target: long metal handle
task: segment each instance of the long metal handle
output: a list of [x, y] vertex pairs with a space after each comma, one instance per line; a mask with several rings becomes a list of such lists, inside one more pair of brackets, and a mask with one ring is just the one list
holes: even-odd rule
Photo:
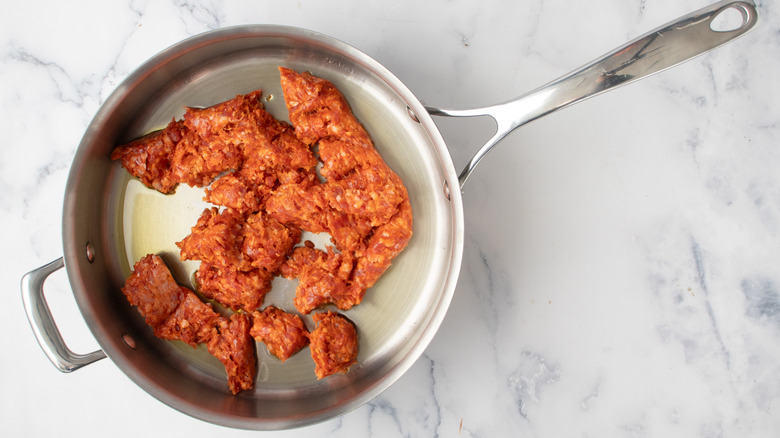
[[52, 262], [28, 273], [23, 277], [21, 282], [22, 298], [27, 316], [35, 336], [44, 352], [57, 369], [63, 372], [70, 372], [106, 357], [103, 351], [99, 350], [86, 354], [78, 354], [71, 351], [65, 344], [53, 318], [50, 310], [43, 294], [43, 285], [47, 277], [64, 266], [63, 258], [60, 258]]
[[[459, 176], [461, 189], [474, 169], [481, 160], [498, 142], [515, 129], [540, 117], [588, 98], [648, 76], [674, 66], [711, 50], [746, 33], [754, 27], [758, 18], [753, 0], [735, 1], [726, 0], [714, 4], [682, 17], [652, 31], [620, 47], [590, 63], [552, 82], [509, 102], [482, 108], [462, 110], [450, 110], [432, 107], [426, 107], [430, 114], [442, 116], [490, 116], [497, 122], [497, 132], [483, 145], [469, 162]], [[727, 10], [736, 10], [741, 14], [742, 20], [740, 26], [727, 30], [714, 30], [712, 26], [714, 20]]]

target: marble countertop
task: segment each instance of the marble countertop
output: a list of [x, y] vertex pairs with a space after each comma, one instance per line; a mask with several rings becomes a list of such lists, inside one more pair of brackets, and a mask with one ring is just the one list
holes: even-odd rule
[[[433, 341], [408, 372], [380, 396], [342, 417], [301, 429], [269, 433], [262, 436], [471, 437], [535, 436], [716, 437], [776, 436], [780, 428], [780, 171], [780, 18], [772, 3], [759, 0], [760, 24], [751, 34], [681, 66], [533, 122], [512, 134], [481, 163], [464, 188], [465, 244], [461, 275], [448, 313]], [[230, 25], [264, 23], [298, 26], [331, 35], [367, 53], [391, 70], [427, 105], [468, 108], [506, 101], [549, 81], [647, 31], [709, 3], [703, 0], [598, 0], [587, 2], [524, 0], [366, 2], [362, 1], [57, 1], [4, 2], [0, 25], [0, 201], [0, 223], [3, 227], [2, 278], [7, 301], [0, 309], [5, 354], [0, 364], [0, 418], [8, 436], [249, 436], [257, 433], [222, 428], [183, 415], [146, 394], [107, 359], [70, 374], [58, 373], [36, 344], [22, 307], [18, 284], [24, 273], [62, 256], [61, 223], [63, 193], [73, 154], [93, 114], [125, 77], [155, 53], [191, 35]], [[71, 295], [65, 272], [60, 271], [47, 282], [47, 299], [71, 349], [84, 352], [97, 347]], [[482, 120], [437, 120], [459, 169], [492, 131]]]

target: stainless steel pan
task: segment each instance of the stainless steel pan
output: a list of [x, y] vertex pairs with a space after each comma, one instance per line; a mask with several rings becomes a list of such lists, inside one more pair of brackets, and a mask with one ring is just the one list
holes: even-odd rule
[[[63, 218], [64, 257], [24, 276], [21, 289], [29, 321], [44, 352], [61, 371], [71, 371], [107, 356], [140, 387], [169, 406], [206, 421], [237, 428], [276, 429], [296, 427], [338, 416], [370, 400], [398, 379], [424, 351], [442, 321], [457, 283], [463, 244], [463, 207], [460, 189], [478, 162], [498, 141], [518, 126], [562, 107], [677, 64], [748, 32], [757, 21], [755, 6], [748, 2], [722, 2], [681, 18], [626, 45], [574, 73], [511, 102], [477, 110], [445, 110], [423, 106], [394, 75], [364, 53], [330, 37], [304, 30], [277, 26], [246, 26], [222, 29], [190, 38], [158, 54], [128, 77], [105, 102], [89, 126], [75, 156], [66, 189]], [[258, 347], [259, 367], [255, 389], [232, 396], [227, 389], [223, 367], [204, 350], [157, 339], [119, 290], [135, 261], [147, 253], [161, 253], [179, 282], [190, 286], [195, 264], [179, 262], [175, 242], [186, 236], [203, 208], [202, 191], [180, 186], [174, 195], [164, 196], [146, 189], [108, 158], [113, 147], [164, 126], [171, 118], [181, 116], [184, 106], [207, 106], [262, 87], [268, 110], [280, 119], [287, 118], [276, 69], [280, 65], [313, 73], [332, 81], [346, 96], [359, 120], [364, 124], [383, 157], [407, 185], [415, 217], [413, 240], [382, 279], [370, 290], [362, 304], [346, 312], [360, 329], [359, 363], [347, 373], [316, 381], [310, 356], [304, 351], [282, 364]], [[72, 353], [60, 337], [43, 295], [44, 278], [64, 264], [79, 308], [102, 350], [84, 355]], [[499, 129], [458, 176], [431, 114], [453, 116], [492, 115]], [[293, 283], [279, 278], [265, 301], [292, 310]], [[736, 11], [741, 19], [730, 31], [713, 31], [710, 24], [723, 10]]]

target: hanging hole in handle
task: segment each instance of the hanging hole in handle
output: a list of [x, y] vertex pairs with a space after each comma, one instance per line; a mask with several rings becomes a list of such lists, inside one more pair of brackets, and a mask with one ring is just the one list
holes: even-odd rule
[[728, 32], [738, 30], [747, 24], [748, 20], [748, 13], [744, 8], [737, 5], [738, 6], [732, 6], [724, 9], [715, 16], [710, 23], [710, 28], [715, 32]]

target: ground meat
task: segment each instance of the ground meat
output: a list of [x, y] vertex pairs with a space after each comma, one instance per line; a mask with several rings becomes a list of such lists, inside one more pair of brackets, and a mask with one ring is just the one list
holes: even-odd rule
[[273, 277], [300, 238], [300, 231], [283, 225], [268, 215], [259, 212], [246, 217], [233, 209], [226, 209], [220, 212], [215, 206], [204, 211], [189, 235], [176, 244], [180, 249], [181, 260], [198, 260], [202, 262], [195, 275], [199, 291], [208, 298], [213, 299], [234, 310], [243, 309], [250, 312], [260, 307], [266, 294], [270, 291]]
[[258, 341], [265, 343], [268, 351], [283, 362], [297, 352], [309, 344], [308, 331], [303, 322], [297, 315], [285, 312], [275, 306], [268, 306], [262, 312], [256, 311], [252, 313], [253, 325], [249, 333]]
[[[314, 168], [317, 162], [311, 150], [297, 139], [289, 125], [275, 119], [263, 109], [260, 89], [207, 108], [186, 108], [183, 120], [171, 122], [166, 128], [119, 147], [112, 152], [111, 158], [122, 162], [123, 167], [149, 187], [164, 193], [172, 193], [177, 183], [185, 183], [191, 186], [206, 187], [219, 175], [230, 170], [237, 171], [236, 175], [247, 180], [249, 186], [263, 186], [256, 189], [262, 194], [277, 184], [310, 182], [316, 179]], [[218, 206], [221, 197], [215, 196]]]
[[[366, 153], [371, 154], [373, 149], [365, 140], [369, 137], [360, 123], [355, 119], [347, 102], [341, 94], [331, 82], [306, 72], [300, 74], [290, 69], [279, 67], [281, 83], [291, 122], [295, 129], [296, 137], [307, 144], [314, 144], [325, 138], [356, 138], [358, 146], [366, 148]], [[366, 157], [363, 153], [356, 155], [348, 154], [352, 163], [364, 161]], [[352, 169], [355, 165], [346, 165], [345, 169]]]
[[220, 212], [218, 208], [214, 207], [204, 210], [197, 222], [191, 229], [191, 233], [181, 241], [176, 243], [180, 250], [180, 256], [182, 260], [199, 260], [220, 267], [229, 267], [235, 270], [249, 270], [251, 266], [249, 261], [243, 259], [241, 249], [243, 242], [243, 216], [235, 210], [227, 209]]
[[301, 233], [299, 229], [285, 226], [272, 217], [262, 212], [258, 212], [248, 217], [243, 225], [243, 240], [241, 248], [243, 257], [252, 267], [266, 270], [268, 272], [274, 274], [278, 271], [279, 267], [293, 251], [293, 246], [300, 241]]
[[121, 289], [131, 305], [135, 306], [144, 318], [147, 324], [156, 329], [174, 312], [183, 299], [186, 293], [176, 282], [162, 259], [155, 255], [147, 255], [136, 263], [131, 274], [126, 280], [125, 284]]
[[237, 172], [233, 172], [219, 178], [205, 191], [206, 193], [204, 200], [215, 205], [223, 206], [243, 214], [259, 211], [261, 204], [266, 196], [255, 184], [245, 178]]
[[201, 109], [189, 108], [185, 111], [184, 122], [188, 133], [174, 151], [172, 162], [172, 172], [176, 180], [192, 186], [202, 187], [208, 185], [220, 173], [240, 167], [244, 157], [243, 145], [256, 139], [262, 130], [257, 123], [258, 118], [265, 114], [261, 101], [261, 91], [257, 90], [210, 107]]
[[249, 333], [252, 324], [250, 316], [242, 312], [231, 315], [229, 319], [221, 318], [217, 326], [218, 334], [212, 337], [207, 344], [209, 353], [221, 361], [226, 369], [229, 388], [234, 395], [243, 390], [247, 390], [253, 388], [256, 372], [255, 342]]
[[396, 213], [407, 196], [403, 186], [397, 178], [387, 169], [378, 169], [376, 163], [357, 167], [352, 172], [344, 175], [338, 180], [330, 180], [325, 184], [326, 190], [323, 191], [323, 196], [332, 210], [344, 213], [355, 218], [371, 228], [380, 226], [388, 222]]
[[325, 313], [315, 313], [313, 318], [317, 326], [310, 334], [310, 349], [315, 365], [315, 373], [318, 380], [338, 372], [346, 373], [349, 367], [357, 362], [358, 346], [357, 332], [353, 323], [344, 317], [336, 313], [329, 311]]
[[[327, 231], [342, 254], [352, 253], [356, 261], [356, 270], [345, 280], [352, 300], [344, 301], [345, 308], [337, 303], [338, 308], [347, 309], [361, 301], [365, 293], [389, 267], [396, 256], [405, 248], [412, 236], [412, 215], [407, 191], [400, 179], [382, 160], [361, 124], [356, 120], [343, 96], [330, 82], [307, 73], [300, 74], [285, 68], [280, 68], [282, 87], [290, 116], [297, 137], [306, 144], [318, 144], [323, 166], [320, 172], [328, 181], [307, 188], [296, 186], [284, 187], [269, 198], [266, 209], [283, 223], [288, 221], [304, 229], [310, 227]], [[307, 303], [300, 311], [306, 313], [310, 305], [329, 302], [333, 296], [343, 296], [342, 291], [331, 292], [323, 287], [328, 280], [345, 278], [333, 270], [326, 275], [322, 270], [332, 269], [341, 270], [344, 266], [339, 263], [320, 264], [315, 277], [306, 282], [302, 276], [297, 297], [307, 297], [300, 300]]]
[[389, 267], [393, 259], [406, 247], [411, 236], [412, 211], [410, 205], [408, 201], [400, 203], [398, 212], [385, 224], [375, 228], [372, 236], [368, 239], [365, 251], [357, 260], [355, 269], [352, 274], [353, 283], [364, 291], [374, 285], [379, 278]]
[[240, 145], [225, 143], [210, 143], [202, 138], [195, 135], [187, 135], [177, 145], [174, 151], [171, 162], [171, 170], [174, 180], [184, 183], [192, 187], [204, 187], [210, 184], [213, 179], [222, 172], [237, 168], [240, 163], [241, 157]]
[[272, 288], [273, 275], [262, 269], [252, 269], [245, 272], [228, 266], [225, 267], [202, 262], [195, 274], [198, 290], [207, 298], [212, 299], [235, 311], [242, 309], [249, 312], [262, 306], [265, 296]]
[[245, 143], [245, 160], [240, 171], [241, 175], [248, 180], [272, 189], [281, 184], [301, 184], [308, 185], [316, 180], [315, 168], [317, 160], [309, 147], [297, 139], [291, 126], [287, 123], [276, 120], [268, 112], [257, 122], [262, 132], [254, 141]]
[[203, 343], [207, 343], [208, 351], [225, 365], [230, 390], [234, 393], [251, 388], [256, 374], [256, 363], [253, 338], [249, 335], [250, 321], [246, 314], [235, 314], [228, 319], [215, 312], [210, 305], [201, 301], [194, 292], [176, 283], [166, 265], [159, 256], [150, 254], [144, 257], [136, 263], [122, 290], [130, 303], [135, 306], [153, 330], [155, 335], [163, 339], [183, 341], [193, 346]]
[[142, 183], [149, 187], [164, 193], [169, 193], [173, 192], [178, 181], [174, 178], [171, 172], [171, 161], [175, 147], [180, 141], [184, 132], [183, 122], [173, 120], [164, 130], [158, 131], [133, 141], [126, 145], [116, 148], [111, 155], [111, 160], [121, 160], [122, 166], [132, 175], [140, 179]]
[[278, 187], [267, 200], [265, 206], [266, 212], [282, 223], [315, 233], [328, 232], [328, 220], [327, 216], [329, 211], [327, 203], [321, 194], [322, 184], [316, 183], [314, 184], [285, 184]]
[[182, 287], [183, 298], [173, 313], [161, 324], [155, 327], [155, 335], [163, 339], [174, 340], [179, 340], [189, 344], [194, 347], [201, 343], [208, 342], [215, 334], [217, 323], [221, 317], [212, 309], [211, 305], [203, 302], [190, 290]]
[[350, 253], [336, 253], [331, 246], [327, 252], [305, 246], [296, 248], [291, 257], [282, 265], [280, 272], [287, 278], [299, 278], [299, 283], [293, 303], [302, 314], [309, 314], [312, 310], [325, 304], [332, 303], [341, 309], [346, 310], [359, 303], [362, 298], [361, 290], [350, 285], [349, 278], [353, 269], [354, 261]]

